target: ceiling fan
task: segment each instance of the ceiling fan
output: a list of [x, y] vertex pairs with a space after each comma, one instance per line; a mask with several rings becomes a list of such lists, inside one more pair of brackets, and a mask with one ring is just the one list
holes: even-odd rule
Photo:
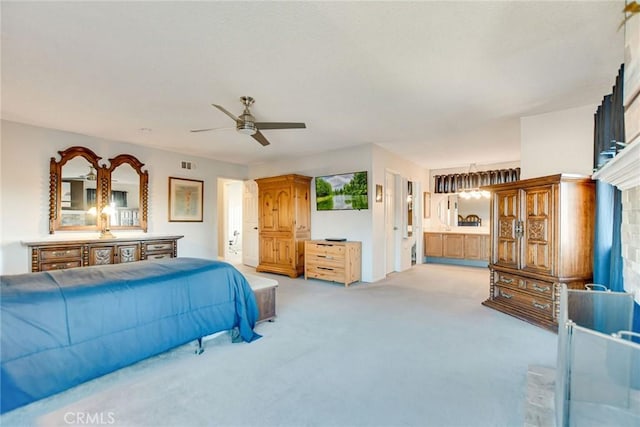
[[97, 177], [96, 171], [94, 167], [93, 166], [89, 166], [89, 171], [87, 174], [79, 175], [80, 176], [63, 177], [63, 178], [71, 180], [79, 180], [96, 181]]
[[[241, 133], [252, 136], [256, 140], [263, 146], [271, 144], [260, 131], [262, 130], [283, 129], [306, 128], [305, 123], [279, 122], [257, 122], [248, 108], [255, 102], [253, 98], [249, 96], [242, 96], [240, 99], [244, 106], [244, 111], [238, 118], [223, 107], [219, 105], [211, 104], [233, 119], [236, 123], [236, 130]], [[207, 129], [199, 129], [191, 130], [191, 132], [204, 132], [219, 129], [217, 128], [209, 128]]]

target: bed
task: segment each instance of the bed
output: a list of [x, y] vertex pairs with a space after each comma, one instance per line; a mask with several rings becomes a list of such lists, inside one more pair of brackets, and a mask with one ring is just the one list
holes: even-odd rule
[[253, 329], [259, 314], [254, 295], [245, 277], [231, 265], [223, 262], [192, 258], [171, 259], [23, 274], [0, 277], [1, 367], [1, 414], [183, 344], [220, 331], [233, 330], [241, 341], [250, 342], [260, 337]]

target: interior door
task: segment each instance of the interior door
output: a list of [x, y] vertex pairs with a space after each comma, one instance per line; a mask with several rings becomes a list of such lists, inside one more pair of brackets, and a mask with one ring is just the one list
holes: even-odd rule
[[243, 223], [242, 248], [243, 264], [253, 267], [258, 266], [259, 254], [258, 214], [258, 190], [257, 183], [252, 180], [244, 181], [243, 190]]
[[395, 222], [394, 188], [395, 184], [395, 176], [389, 172], [385, 172], [384, 200], [385, 202], [385, 275], [395, 271], [396, 247], [396, 235], [398, 231]]

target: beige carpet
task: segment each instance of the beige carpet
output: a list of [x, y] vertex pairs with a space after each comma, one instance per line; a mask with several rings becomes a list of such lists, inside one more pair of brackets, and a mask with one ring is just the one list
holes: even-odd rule
[[[102, 417], [102, 421], [115, 426], [366, 426], [522, 426], [543, 418], [528, 415], [526, 407], [529, 366], [555, 366], [557, 335], [481, 305], [488, 293], [489, 279], [488, 269], [428, 264], [418, 266], [373, 284], [357, 283], [348, 288], [334, 283], [264, 274], [279, 281], [276, 322], [260, 323], [255, 330], [264, 337], [251, 343], [232, 344], [226, 333], [206, 342], [204, 354], [195, 357], [192, 346], [184, 346], [1, 416], [1, 426], [60, 425], [79, 425], [77, 417]], [[255, 270], [242, 267], [245, 272], [255, 274]]]

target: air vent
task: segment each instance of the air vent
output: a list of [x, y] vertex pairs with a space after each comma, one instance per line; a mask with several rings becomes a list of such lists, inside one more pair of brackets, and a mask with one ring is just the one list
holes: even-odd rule
[[189, 170], [193, 170], [196, 169], [196, 164], [190, 161], [181, 161], [180, 165], [181, 169]]

